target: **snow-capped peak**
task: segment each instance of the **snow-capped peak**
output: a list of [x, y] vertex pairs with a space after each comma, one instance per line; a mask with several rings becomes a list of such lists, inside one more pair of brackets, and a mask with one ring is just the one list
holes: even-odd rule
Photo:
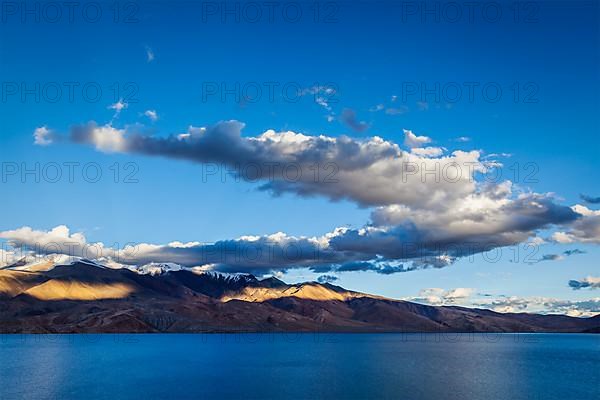
[[96, 262], [95, 261], [83, 258], [82, 258], [75, 261], [72, 261], [70, 264], [72, 265], [76, 263], [80, 263], [83, 264], [100, 268], [105, 269], [106, 269], [106, 266], [103, 265]]
[[140, 274], [146, 274], [154, 276], [155, 275], [160, 275], [164, 273], [167, 273], [171, 271], [179, 271], [183, 269], [181, 265], [174, 263], [150, 263], [145, 265], [133, 268], [133, 270]]
[[[65, 265], [72, 264], [80, 260], [80, 258], [61, 254], [52, 254], [41, 256], [37, 256], [33, 254], [30, 254], [25, 256], [15, 263], [4, 268], [16, 271], [36, 272], [49, 271], [58, 265]], [[87, 262], [91, 264], [91, 261]]]
[[203, 271], [199, 274], [203, 274], [213, 278], [219, 279], [223, 279], [230, 282], [252, 282], [258, 279], [251, 274], [245, 273], [230, 273], [215, 271]]

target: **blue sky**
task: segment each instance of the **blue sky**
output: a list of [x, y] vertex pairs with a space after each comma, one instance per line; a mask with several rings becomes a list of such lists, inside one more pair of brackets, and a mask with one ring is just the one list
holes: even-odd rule
[[[599, 205], [584, 202], [579, 195], [600, 196], [598, 180], [600, 137], [600, 37], [597, 2], [549, 2], [521, 9], [517, 18], [512, 3], [498, 3], [502, 14], [498, 21], [475, 10], [472, 21], [467, 18], [467, 3], [457, 3], [465, 16], [452, 23], [450, 14], [421, 14], [418, 3], [370, 3], [321, 2], [318, 19], [312, 4], [280, 1], [270, 21], [265, 4], [258, 3], [263, 16], [253, 23], [247, 2], [228, 3], [238, 14], [223, 14], [222, 3], [116, 3], [120, 14], [101, 4], [102, 18], [93, 23], [76, 8], [72, 22], [65, 16], [53, 24], [39, 2], [40, 19], [2, 9], [0, 52], [3, 187], [1, 232], [27, 226], [44, 232], [62, 224], [85, 235], [87, 241], [120, 246], [129, 243], [208, 242], [281, 232], [294, 236], [320, 236], [344, 226], [357, 230], [369, 223], [374, 207], [347, 198], [338, 202], [321, 193], [306, 197], [287, 191], [279, 195], [257, 189], [261, 185], [232, 178], [204, 177], [201, 163], [128, 151], [106, 152], [68, 140], [70, 127], [90, 122], [160, 137], [185, 133], [189, 126], [202, 127], [233, 119], [246, 123], [241, 135], [254, 138], [269, 129], [363, 141], [376, 136], [403, 146], [406, 129], [431, 140], [430, 146], [452, 150], [477, 151], [503, 163], [502, 176], [525, 192], [555, 193], [554, 203], [564, 206], [584, 205], [594, 211]], [[459, 257], [446, 268], [426, 268], [388, 275], [369, 271], [332, 273], [344, 287], [398, 298], [416, 296], [425, 288], [475, 288], [474, 293], [498, 296], [543, 297], [581, 301], [599, 297], [592, 289], [571, 290], [567, 281], [598, 276], [598, 240], [564, 243], [548, 240], [534, 254], [534, 259], [575, 249], [586, 253], [538, 263], [510, 262], [512, 249], [527, 241], [504, 248], [500, 261], [492, 263], [475, 254], [472, 261]], [[43, 168], [54, 162], [60, 164], [63, 177], [56, 183], [33, 175], [19, 176], [22, 168], [34, 168], [37, 162]], [[78, 165], [72, 184], [66, 177], [65, 162], [99, 166], [103, 176], [96, 182], [87, 182]], [[34, 145], [33, 132], [45, 126], [59, 137], [47, 146]], [[315, 279], [320, 275], [305, 268], [291, 268], [283, 278], [289, 281]], [[531, 230], [546, 238], [566, 226]], [[303, 11], [296, 23], [282, 13], [283, 9]], [[96, 102], [82, 87], [102, 89]], [[128, 106], [119, 112], [108, 107], [120, 101]], [[69, 99], [67, 82], [74, 82], [73, 99]], [[318, 86], [335, 88], [335, 94], [314, 89]], [[155, 121], [143, 114], [150, 109], [158, 115]], [[355, 112], [354, 128], [346, 116]], [[16, 164], [18, 175], [6, 174]], [[251, 100], [236, 101], [245, 92]], [[429, 7], [448, 6], [434, 1]], [[475, 87], [469, 100], [468, 85]], [[275, 87], [269, 99], [268, 85]], [[129, 172], [134, 182], [125, 182]]]

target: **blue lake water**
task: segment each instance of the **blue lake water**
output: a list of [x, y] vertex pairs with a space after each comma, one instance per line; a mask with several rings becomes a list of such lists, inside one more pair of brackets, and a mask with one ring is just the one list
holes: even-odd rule
[[517, 334], [241, 334], [171, 335], [0, 335], [0, 399], [276, 399], [310, 399], [323, 398], [346, 399], [492, 399], [531, 400], [600, 399], [600, 335]]

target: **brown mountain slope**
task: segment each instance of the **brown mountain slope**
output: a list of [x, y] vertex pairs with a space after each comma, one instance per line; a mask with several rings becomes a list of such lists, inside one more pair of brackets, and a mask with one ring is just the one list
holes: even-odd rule
[[251, 302], [262, 302], [275, 299], [293, 297], [301, 299], [321, 301], [328, 301], [332, 300], [343, 301], [358, 297], [376, 297], [366, 294], [342, 290], [335, 290], [333, 286], [320, 284], [313, 282], [296, 285], [286, 285], [274, 287], [255, 286], [246, 286], [239, 291], [226, 294], [221, 297], [221, 301], [239, 300]]
[[0, 271], [0, 299], [10, 299], [24, 292], [30, 288], [38, 285], [48, 280], [48, 277], [40, 274], [34, 273], [15, 271]]
[[596, 332], [600, 329], [600, 317], [588, 318], [525, 314], [502, 314], [491, 311], [456, 307], [436, 307], [389, 299], [346, 290], [337, 286], [312, 282], [290, 285], [274, 278], [259, 280], [250, 275], [230, 276], [215, 274], [197, 274], [187, 270], [170, 272], [155, 276], [143, 275], [124, 269], [115, 270], [83, 263], [77, 263], [67, 266], [58, 266], [48, 271], [31, 272], [0, 270], [0, 332], [225, 332], [277, 332], [290, 331], [313, 332], [491, 332]]

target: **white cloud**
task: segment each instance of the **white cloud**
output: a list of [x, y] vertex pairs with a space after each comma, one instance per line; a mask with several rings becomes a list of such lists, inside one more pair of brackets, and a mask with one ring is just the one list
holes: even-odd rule
[[570, 229], [566, 231], [561, 231], [555, 232], [552, 236], [552, 240], [558, 243], [567, 244], [578, 242], [583, 243], [600, 244], [600, 210], [593, 210], [581, 205], [576, 205], [572, 207], [573, 211], [582, 216], [582, 217], [574, 221], [568, 226]]
[[154, 110], [146, 110], [144, 113], [144, 115], [150, 119], [153, 122], [157, 121], [159, 118], [157, 112]]
[[[91, 145], [103, 152], [121, 152], [187, 160], [200, 163], [218, 163], [238, 169], [239, 178], [261, 183], [260, 189], [276, 194], [293, 193], [302, 196], [323, 196], [333, 200], [349, 200], [366, 207], [374, 207], [370, 222], [360, 229], [338, 229], [317, 238], [290, 238], [288, 244], [300, 245], [305, 249], [314, 249], [309, 244], [315, 240], [334, 271], [355, 268], [383, 273], [402, 272], [418, 268], [447, 266], [460, 257], [529, 241], [541, 230], [558, 226], [574, 228], [569, 233], [573, 236], [580, 220], [598, 217], [589, 209], [578, 207], [571, 208], [558, 204], [551, 195], [518, 192], [509, 181], [493, 184], [476, 180], [476, 174], [488, 172], [489, 162], [481, 160], [480, 151], [456, 151], [446, 155], [443, 148], [421, 147], [432, 139], [405, 130], [405, 138], [410, 151], [403, 150], [399, 145], [376, 136], [357, 139], [344, 136], [312, 136], [290, 131], [279, 132], [268, 130], [257, 136], [242, 136], [243, 123], [230, 121], [207, 127], [189, 127], [186, 133], [164, 137], [144, 136], [108, 125], [98, 126], [94, 123], [72, 128], [71, 141]], [[200, 245], [182, 249], [174, 246], [147, 245], [133, 262], [176, 262], [183, 265], [193, 265], [208, 248]], [[324, 264], [310, 254], [288, 262], [282, 262], [282, 266], [307, 266]], [[243, 270], [244, 266], [227, 259], [221, 266]], [[323, 179], [315, 179], [314, 165], [324, 169]], [[247, 245], [250, 238], [239, 238], [235, 243]], [[298, 172], [291, 179], [286, 173], [291, 167]], [[253, 165], [252, 174], [238, 166]], [[261, 268], [274, 267], [274, 263], [259, 263]]]
[[510, 313], [526, 312], [529, 313], [554, 314], [562, 314], [577, 317], [590, 317], [600, 314], [600, 298], [595, 298], [588, 300], [576, 301], [564, 300], [546, 297], [530, 297], [508, 296], [499, 296], [501, 297], [481, 300], [472, 304], [475, 306], [489, 308], [497, 312]]
[[[416, 208], [450, 208], [467, 196], [479, 190], [474, 174], [487, 172], [488, 164], [481, 160], [479, 151], [456, 151], [447, 155], [440, 154], [440, 148], [428, 148], [414, 152], [404, 151], [396, 144], [376, 136], [362, 139], [345, 137], [311, 136], [289, 131], [283, 132], [267, 131], [257, 136], [242, 136], [241, 132], [244, 125], [236, 121], [227, 121], [210, 127], [190, 128], [188, 132], [167, 137], [157, 137], [138, 135], [109, 125], [99, 126], [94, 123], [73, 128], [71, 138], [74, 142], [91, 145], [104, 152], [126, 152], [188, 160], [200, 163], [215, 162], [240, 169], [241, 177], [256, 182], [263, 182], [261, 189], [271, 191], [275, 194], [289, 192], [304, 196], [322, 195], [334, 200], [349, 199], [363, 206], [380, 206], [400, 204]], [[406, 136], [409, 144], [414, 148], [430, 141], [427, 137], [414, 135], [408, 130]], [[262, 168], [252, 168], [253, 176], [244, 176], [248, 163]], [[293, 177], [289, 178], [290, 167], [299, 170]], [[321, 169], [319, 179], [315, 179], [315, 166]]]
[[331, 86], [319, 85], [314, 85], [314, 86], [300, 90], [298, 94], [300, 96], [312, 95], [315, 103], [322, 107], [330, 112], [332, 111], [331, 102], [336, 101], [334, 97], [337, 92], [335, 88]]
[[115, 103], [108, 106], [107, 108], [110, 109], [115, 110], [114, 118], [115, 117], [116, 117], [120, 114], [122, 110], [126, 109], [128, 107], [128, 103], [125, 102], [121, 99]]
[[326, 98], [320, 96], [315, 98], [315, 102], [319, 105], [326, 109], [326, 110], [331, 111], [331, 108]]
[[567, 244], [574, 243], [576, 240], [573, 236], [564, 232], [555, 232], [552, 236], [552, 240], [558, 243], [563, 244]]
[[446, 149], [442, 147], [416, 147], [411, 149], [411, 153], [422, 157], [439, 157], [445, 153]]
[[404, 129], [403, 131], [405, 136], [404, 141], [405, 146], [409, 147], [410, 148], [416, 148], [421, 147], [426, 144], [431, 143], [432, 139], [426, 136], [418, 136], [414, 134], [411, 130], [408, 130]]
[[532, 246], [539, 246], [543, 244], [546, 244], [546, 240], [538, 236], [534, 237], [528, 243]]
[[578, 317], [589, 317], [600, 314], [600, 298], [595, 298], [588, 300], [577, 301], [563, 300], [554, 298], [533, 296], [526, 297], [486, 294], [478, 293], [474, 288], [458, 288], [445, 290], [440, 288], [429, 288], [420, 290], [417, 296], [403, 298], [403, 300], [411, 301], [438, 306], [457, 305], [469, 307], [485, 308], [502, 313], [520, 313], [561, 314]]
[[125, 152], [129, 144], [125, 137], [126, 131], [123, 129], [118, 129], [109, 124], [102, 126], [98, 126], [93, 123], [91, 123], [86, 126], [78, 127], [73, 130], [71, 136], [72, 140], [77, 143], [88, 143], [94, 145], [97, 150], [108, 153], [121, 152]]
[[[82, 233], [71, 233], [68, 227], [60, 225], [48, 231], [23, 227], [18, 229], [0, 232], [0, 238], [7, 240], [12, 248], [38, 255], [59, 254], [96, 260], [115, 268], [121, 266], [140, 266], [156, 263], [175, 263], [188, 267], [208, 267], [228, 272], [253, 272], [260, 275], [269, 273], [273, 270], [313, 266], [319, 264], [329, 265], [333, 263], [342, 263], [357, 258], [358, 254], [339, 252], [329, 246], [328, 237], [295, 237], [279, 232], [274, 234], [261, 236], [248, 236], [211, 243], [190, 242], [184, 243], [175, 241], [165, 245], [144, 243], [131, 244], [121, 248], [110, 248], [99, 242], [93, 243], [88, 242]], [[14, 251], [4, 251], [1, 255], [7, 264], [14, 261]]]
[[331, 86], [321, 85], [313, 85], [313, 86], [306, 88], [302, 89], [299, 94], [302, 96], [307, 95], [316, 95], [321, 93], [329, 95], [333, 95], [337, 92], [335, 88]]
[[42, 146], [46, 146], [52, 144], [53, 142], [53, 135], [52, 131], [47, 128], [46, 126], [42, 126], [35, 129], [33, 136], [34, 136], [34, 144]]
[[64, 225], [60, 225], [48, 231], [35, 230], [30, 227], [23, 227], [18, 229], [0, 232], [0, 238], [7, 240], [10, 246], [16, 249], [32, 251], [35, 254], [45, 255], [52, 254], [76, 256], [86, 258], [95, 259], [101, 257], [106, 250], [102, 243], [95, 243], [91, 244], [87, 243], [85, 236], [81, 233], [71, 233], [68, 227]]
[[439, 288], [428, 288], [420, 290], [417, 296], [403, 298], [403, 300], [411, 301], [439, 306], [442, 305], [459, 305], [457, 304], [465, 305], [476, 289], [470, 288], [458, 288], [446, 290]]
[[460, 201], [453, 202], [451, 207], [431, 207], [427, 209], [396, 205], [376, 208], [372, 214], [372, 226], [366, 227], [361, 235], [356, 235], [353, 246], [348, 245], [347, 249], [359, 245], [364, 249], [368, 245], [373, 248], [380, 248], [379, 253], [389, 257], [401, 257], [413, 252], [422, 256], [435, 255], [435, 250], [451, 256], [458, 257], [524, 242], [535, 235], [535, 231], [557, 224], [569, 223], [578, 216], [568, 208], [555, 204], [551, 197], [533, 194], [521, 195], [514, 198], [509, 194], [499, 197], [493, 195], [499, 190], [491, 187], [489, 190], [467, 195]]

